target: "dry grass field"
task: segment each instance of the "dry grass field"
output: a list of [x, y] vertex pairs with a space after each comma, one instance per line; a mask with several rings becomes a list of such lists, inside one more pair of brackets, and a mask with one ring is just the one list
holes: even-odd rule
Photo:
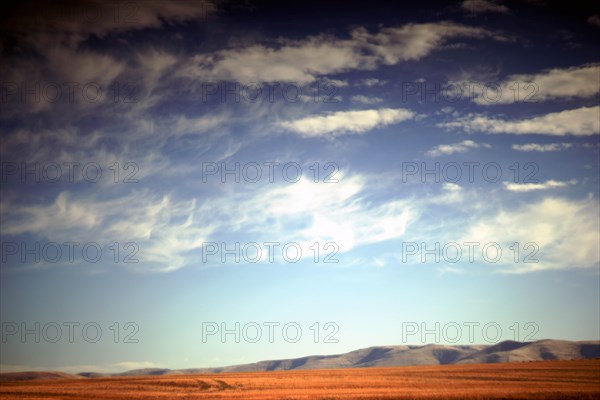
[[600, 359], [568, 361], [548, 361], [517, 363], [348, 369], [264, 372], [128, 377], [63, 379], [24, 381], [8, 381], [0, 383], [0, 398], [28, 400], [41, 399], [235, 399], [440, 399], [600, 399]]

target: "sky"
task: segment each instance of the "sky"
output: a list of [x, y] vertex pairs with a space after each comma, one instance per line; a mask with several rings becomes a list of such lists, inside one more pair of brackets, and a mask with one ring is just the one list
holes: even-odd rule
[[8, 1], [1, 12], [0, 117], [0, 312], [1, 332], [0, 371], [42, 370], [116, 372], [140, 368], [202, 368], [319, 354], [337, 354], [373, 345], [492, 344], [505, 340], [600, 340], [600, 41], [600, 8], [590, 2], [507, 1], [395, 2], [303, 1], [87, 1], [79, 2]]

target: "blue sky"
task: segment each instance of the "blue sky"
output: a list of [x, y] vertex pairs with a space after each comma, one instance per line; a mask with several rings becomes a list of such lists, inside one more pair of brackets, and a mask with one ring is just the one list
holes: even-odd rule
[[13, 3], [2, 13], [0, 180], [2, 371], [47, 370], [112, 372], [145, 367], [184, 368], [218, 366], [315, 354], [334, 354], [374, 345], [495, 343], [506, 339], [600, 340], [599, 223], [600, 113], [599, 8], [581, 3], [559, 5], [542, 1], [425, 2], [414, 6], [381, 3], [301, 2], [285, 5], [268, 2], [105, 2]]

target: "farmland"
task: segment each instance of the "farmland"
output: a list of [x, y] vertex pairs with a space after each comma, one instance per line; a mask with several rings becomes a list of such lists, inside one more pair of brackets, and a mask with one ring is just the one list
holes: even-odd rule
[[591, 399], [600, 398], [600, 359], [566, 361], [543, 361], [516, 363], [453, 365], [439, 366], [387, 367], [320, 370], [150, 376], [95, 378], [71, 378], [47, 380], [7, 381], [0, 383], [0, 398], [5, 399], [37, 400], [46, 399], [250, 399], [457, 399]]

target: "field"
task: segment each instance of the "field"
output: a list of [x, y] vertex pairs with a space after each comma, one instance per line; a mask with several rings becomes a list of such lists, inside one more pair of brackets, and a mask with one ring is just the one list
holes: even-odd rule
[[264, 372], [127, 377], [64, 379], [25, 381], [10, 381], [0, 383], [0, 398], [28, 400], [39, 399], [243, 399], [423, 399], [594, 399], [600, 398], [600, 359], [566, 361], [547, 361], [520, 363], [432, 366]]

